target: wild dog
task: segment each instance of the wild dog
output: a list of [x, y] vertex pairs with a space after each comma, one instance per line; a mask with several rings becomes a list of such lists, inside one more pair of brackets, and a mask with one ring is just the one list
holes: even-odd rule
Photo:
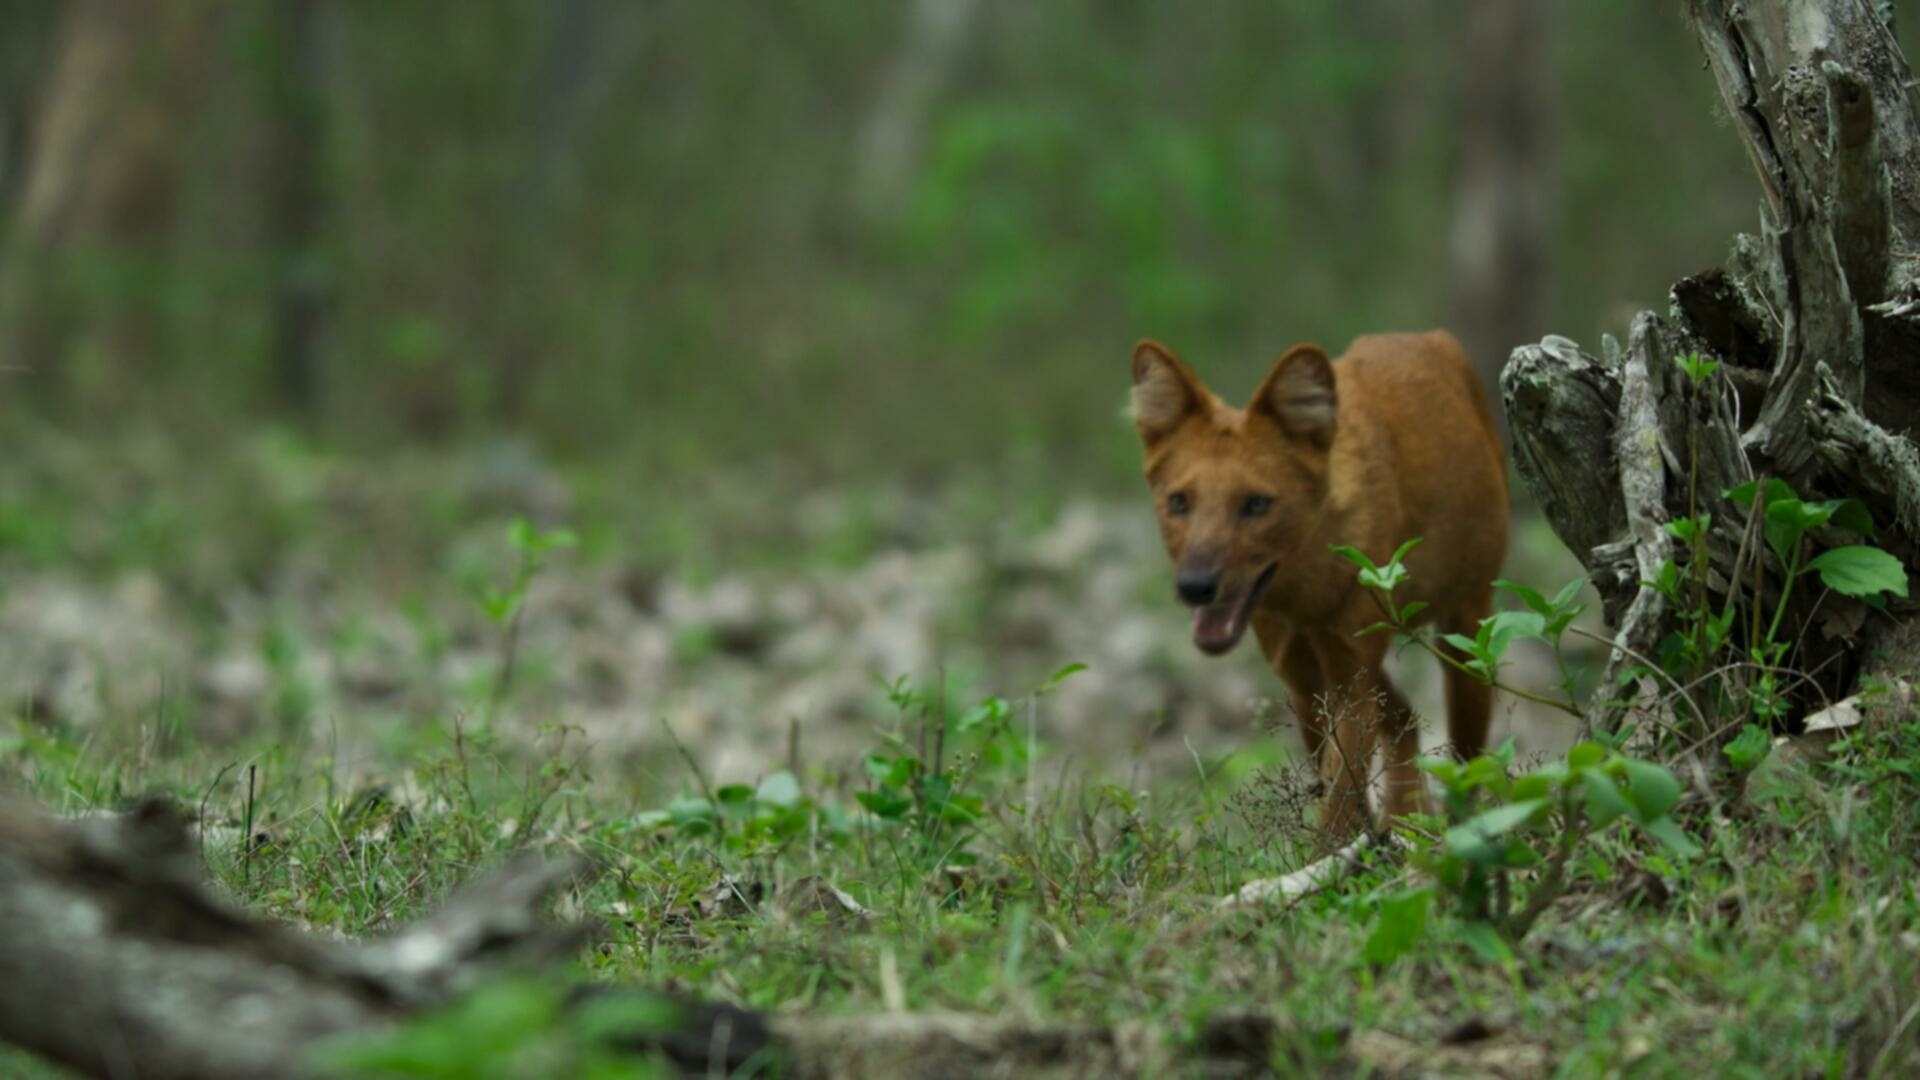
[[[1348, 838], [1366, 821], [1369, 766], [1377, 744], [1385, 749], [1385, 813], [1392, 818], [1424, 807], [1417, 719], [1382, 669], [1390, 635], [1359, 633], [1381, 619], [1381, 608], [1331, 546], [1347, 544], [1383, 563], [1403, 540], [1421, 538], [1404, 561], [1410, 575], [1393, 597], [1398, 604], [1426, 603], [1414, 621], [1470, 636], [1491, 609], [1491, 584], [1503, 563], [1508, 532], [1508, 494], [1504, 455], [1483, 389], [1460, 344], [1445, 331], [1361, 336], [1336, 361], [1311, 344], [1296, 345], [1279, 358], [1244, 408], [1228, 407], [1170, 349], [1150, 339], [1138, 343], [1132, 358], [1131, 412], [1145, 449], [1145, 473], [1174, 570], [1176, 595], [1192, 612], [1192, 641], [1207, 654], [1227, 654], [1251, 627], [1268, 663], [1289, 687], [1307, 752], [1317, 763], [1323, 790], [1319, 825], [1328, 840]], [[1493, 691], [1469, 675], [1446, 670], [1448, 732], [1455, 754], [1468, 758], [1484, 748]]]

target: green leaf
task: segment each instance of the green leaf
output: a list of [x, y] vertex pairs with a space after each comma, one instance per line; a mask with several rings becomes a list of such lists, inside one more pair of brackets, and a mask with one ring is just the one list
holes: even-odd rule
[[1761, 763], [1771, 751], [1772, 740], [1767, 730], [1757, 725], [1747, 724], [1735, 738], [1722, 747], [1722, 751], [1736, 769], [1743, 772], [1749, 771]]
[[1664, 528], [1667, 534], [1682, 543], [1690, 543], [1706, 530], [1706, 522], [1711, 517], [1703, 514], [1703, 521], [1685, 517], [1677, 518], [1667, 523]]
[[870, 812], [881, 818], [889, 820], [897, 820], [903, 817], [912, 806], [911, 801], [889, 787], [883, 787], [874, 791], [857, 792], [855, 796], [857, 801]]
[[1545, 632], [1545, 620], [1540, 614], [1531, 611], [1519, 612], [1510, 611], [1493, 614], [1481, 624], [1481, 634], [1484, 639], [1487, 658], [1496, 661], [1502, 657], [1513, 640], [1522, 638], [1543, 639]]
[[1473, 922], [1461, 926], [1462, 939], [1469, 949], [1485, 962], [1504, 966], [1512, 963], [1514, 956], [1508, 944], [1493, 927], [1485, 923]]
[[1553, 778], [1541, 772], [1535, 772], [1515, 778], [1509, 796], [1516, 800], [1544, 799], [1550, 795], [1553, 784]]
[[1609, 753], [1606, 748], [1592, 741], [1583, 741], [1570, 748], [1567, 754], [1567, 763], [1571, 768], [1580, 769], [1592, 768], [1601, 764], [1607, 759]]
[[764, 778], [754, 793], [757, 801], [763, 804], [780, 807], [791, 807], [801, 799], [801, 790], [798, 782], [791, 772], [780, 770]]
[[1681, 784], [1668, 769], [1655, 763], [1628, 758], [1622, 761], [1628, 782], [1628, 797], [1634, 805], [1642, 822], [1650, 822], [1663, 817], [1678, 803], [1682, 792]]
[[1088, 670], [1088, 665], [1078, 662], [1071, 662], [1054, 672], [1046, 681], [1049, 686], [1056, 685], [1075, 674]]
[[1363, 552], [1351, 545], [1331, 545], [1329, 550], [1364, 570], [1377, 570], [1378, 566]]
[[1547, 807], [1546, 799], [1537, 799], [1497, 806], [1460, 825], [1449, 829], [1445, 835], [1444, 842], [1448, 851], [1470, 861], [1486, 864], [1502, 861], [1507, 854], [1506, 845], [1497, 842], [1500, 837], [1525, 823]]
[[1539, 591], [1523, 584], [1504, 579], [1498, 579], [1492, 582], [1493, 587], [1506, 591], [1520, 598], [1526, 607], [1544, 616], [1552, 613], [1552, 607]]
[[1588, 577], [1582, 576], [1574, 579], [1566, 584], [1556, 595], [1550, 603], [1555, 612], [1564, 611], [1570, 603], [1588, 583]]
[[1700, 846], [1691, 838], [1669, 817], [1662, 817], [1642, 825], [1646, 832], [1682, 858], [1693, 858], [1702, 852]]
[[1390, 561], [1395, 564], [1402, 562], [1412, 549], [1421, 542], [1421, 538], [1415, 537], [1404, 542], [1395, 550]]
[[1414, 617], [1427, 608], [1429, 604], [1424, 601], [1413, 601], [1404, 606], [1398, 614], [1398, 620], [1402, 623], [1410, 623]]
[[1829, 504], [1832, 508], [1831, 523], [1835, 526], [1847, 530], [1864, 537], [1872, 538], [1875, 534], [1875, 527], [1872, 516], [1863, 503], [1856, 499], [1846, 498]]
[[1908, 596], [1908, 581], [1904, 568], [1898, 559], [1889, 553], [1871, 546], [1855, 545], [1827, 550], [1806, 564], [1818, 572], [1823, 583], [1835, 591], [1847, 596], [1860, 597], [1889, 592], [1901, 597]]
[[1593, 830], [1601, 828], [1622, 816], [1631, 814], [1634, 808], [1611, 778], [1597, 769], [1588, 769], [1582, 773], [1582, 783], [1585, 795], [1586, 815]]
[[1388, 965], [1411, 950], [1425, 932], [1434, 895], [1430, 887], [1396, 893], [1382, 900], [1378, 919], [1364, 946], [1366, 961], [1376, 965]]

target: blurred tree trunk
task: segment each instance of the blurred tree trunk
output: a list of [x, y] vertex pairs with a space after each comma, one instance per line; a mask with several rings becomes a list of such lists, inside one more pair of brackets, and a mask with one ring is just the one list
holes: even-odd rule
[[[1589, 569], [1618, 635], [1590, 720], [1601, 727], [1619, 723], [1613, 689], [1698, 611], [1736, 609], [1783, 619], [1779, 635], [1748, 642], [1741, 635], [1766, 625], [1742, 615], [1730, 629], [1735, 650], [1791, 642], [1787, 670], [1806, 674], [1787, 696], [1800, 711], [1845, 696], [1864, 676], [1909, 677], [1920, 664], [1920, 623], [1906, 600], [1879, 611], [1817, 584], [1786, 590], [1788, 568], [1759, 536], [1775, 516], [1736, 504], [1723, 493], [1752, 479], [1784, 479], [1804, 500], [1857, 497], [1881, 526], [1872, 542], [1911, 569], [1920, 565], [1920, 457], [1908, 433], [1920, 419], [1920, 126], [1909, 92], [1911, 73], [1879, 5], [1862, 0], [1688, 0], [1687, 14], [1759, 180], [1763, 199], [1760, 234], [1737, 237], [1728, 263], [1674, 284], [1671, 313], [1642, 312], [1624, 349], [1605, 337], [1598, 358], [1559, 336], [1515, 350], [1502, 378], [1519, 469], [1558, 534]], [[1703, 558], [1704, 595], [1679, 604], [1654, 583], [1666, 567]], [[1847, 532], [1815, 530], [1799, 565], [1820, 549], [1861, 542]], [[1676, 542], [1667, 522], [1711, 520], [1698, 546]], [[1721, 364], [1710, 377], [1683, 376], [1677, 360], [1696, 352]], [[1638, 679], [1638, 701], [1656, 701], [1672, 687]], [[1720, 675], [1728, 687], [1749, 676], [1738, 667]], [[1710, 752], [1717, 732], [1693, 733]]]
[[[1508, 352], [1519, 342], [1536, 339], [1546, 328], [1550, 298], [1549, 198], [1551, 181], [1554, 80], [1550, 64], [1552, 0], [1477, 0], [1460, 8], [1458, 108], [1454, 214], [1451, 239], [1453, 326], [1491, 391]], [[1503, 439], [1507, 436], [1507, 419], [1495, 408]]]
[[0, 5], [0, 213], [10, 212], [25, 164], [29, 118], [34, 92], [42, 76], [52, 27], [57, 23], [58, 11], [51, 0], [34, 3]]
[[[178, 161], [224, 3], [219, 0], [170, 0], [164, 3], [75, 0], [66, 9], [56, 58], [41, 88], [21, 193], [0, 275], [0, 351], [46, 399], [103, 390], [150, 350], [155, 334], [151, 299], [126, 270], [157, 259], [173, 221]], [[89, 371], [72, 371], [76, 358], [85, 359]]]
[[640, 4], [611, 4], [590, 0], [566, 0], [548, 5], [543, 58], [537, 66], [530, 115], [534, 118], [533, 145], [520, 180], [507, 243], [511, 246], [510, 279], [496, 282], [502, 297], [515, 297], [490, 314], [501, 324], [492, 336], [497, 342], [487, 408], [492, 420], [511, 425], [523, 419], [538, 359], [550, 343], [538, 324], [540, 304], [528, 302], [527, 282], [548, 280], [543, 264], [560, 250], [554, 239], [568, 208], [577, 200], [581, 160], [589, 125], [640, 51], [645, 23], [653, 9]]
[[323, 393], [321, 359], [332, 285], [321, 238], [322, 224], [331, 212], [333, 192], [325, 149], [329, 133], [328, 57], [334, 47], [338, 13], [331, 0], [275, 0], [271, 15], [268, 85], [270, 134], [266, 151], [267, 225], [269, 246], [277, 267], [273, 320], [274, 388], [280, 405], [308, 425], [317, 421]]
[[905, 17], [902, 41], [888, 66], [861, 128], [851, 190], [857, 213], [872, 223], [894, 222], [906, 209], [920, 161], [921, 143], [932, 107], [950, 81], [981, 6], [977, 0], [913, 0]]

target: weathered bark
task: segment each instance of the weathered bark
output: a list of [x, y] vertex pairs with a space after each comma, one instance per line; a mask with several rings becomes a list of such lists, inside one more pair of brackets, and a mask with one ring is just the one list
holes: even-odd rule
[[[90, 1076], [217, 1079], [307, 1076], [303, 1054], [322, 1039], [381, 1026], [445, 1003], [479, 979], [509, 968], [550, 964], [572, 955], [586, 935], [579, 928], [550, 926], [538, 912], [547, 895], [579, 876], [583, 864], [527, 856], [513, 861], [450, 900], [441, 910], [382, 939], [356, 943], [317, 938], [253, 918], [213, 896], [201, 882], [198, 860], [183, 818], [166, 803], [148, 802], [131, 813], [62, 821], [12, 797], [0, 796], [0, 1038]], [[678, 1033], [632, 1040], [704, 1070], [710, 1047], [725, 1047], [714, 1065], [737, 1066], [765, 1047], [770, 1036], [755, 1016], [735, 1010], [687, 1007]], [[723, 1044], [710, 1036], [723, 1024], [730, 1038]]]
[[[1766, 548], [1748, 512], [1724, 498], [1725, 489], [1758, 476], [1786, 479], [1804, 499], [1856, 496], [1872, 510], [1882, 530], [1875, 542], [1913, 564], [1920, 527], [1920, 457], [1906, 434], [1920, 418], [1920, 156], [1920, 125], [1907, 92], [1908, 68], [1878, 6], [1862, 0], [1692, 0], [1686, 10], [1763, 188], [1761, 234], [1736, 238], [1728, 265], [1675, 283], [1668, 315], [1640, 314], [1624, 352], [1608, 338], [1599, 360], [1556, 336], [1515, 351], [1502, 377], [1521, 473], [1557, 532], [1590, 570], [1618, 636], [1592, 721], [1613, 724], [1612, 676], [1652, 651], [1676, 626], [1677, 613], [1647, 583], [1665, 562], [1690, 557], [1663, 529], [1675, 517], [1713, 515], [1705, 547], [1709, 603], [1717, 610], [1729, 599], [1772, 603], [1785, 570]], [[1890, 655], [1869, 648], [1908, 612], [1906, 605], [1869, 617], [1857, 600], [1797, 595], [1781, 638], [1796, 643], [1795, 668], [1812, 675], [1795, 690], [1802, 705], [1843, 696], [1864, 669], [1914, 662], [1912, 651]], [[1675, 358], [1695, 351], [1722, 362], [1719, 373], [1696, 387], [1679, 373]], [[1816, 535], [1816, 547], [1848, 540]]]

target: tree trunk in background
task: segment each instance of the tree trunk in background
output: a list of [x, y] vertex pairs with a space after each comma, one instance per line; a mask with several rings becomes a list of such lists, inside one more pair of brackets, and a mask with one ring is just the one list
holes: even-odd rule
[[914, 0], [905, 18], [904, 38], [887, 69], [860, 132], [852, 185], [856, 211], [872, 223], [894, 222], [906, 209], [920, 160], [922, 138], [932, 106], [949, 83], [980, 8], [979, 0]]
[[[1490, 391], [1496, 386], [1503, 359], [1517, 343], [1537, 338], [1546, 328], [1550, 302], [1549, 199], [1551, 184], [1554, 81], [1550, 64], [1552, 0], [1478, 0], [1461, 8], [1455, 206], [1450, 245], [1453, 325]], [[1495, 409], [1503, 440], [1509, 432], [1505, 417]]]
[[[140, 260], [156, 258], [173, 221], [177, 165], [223, 5], [217, 0], [175, 0], [165, 3], [125, 3], [114, 0], [76, 0], [67, 8], [56, 59], [39, 94], [38, 109], [8, 251], [0, 270], [0, 353], [46, 396], [58, 397], [109, 381], [140, 356], [154, 329], [150, 298], [124, 280], [102, 284], [101, 270], [118, 277]], [[88, 361], [88, 372], [70, 370], [74, 357]]]
[[584, 137], [593, 119], [638, 54], [651, 6], [638, 4], [610, 4], [587, 0], [567, 0], [547, 6], [543, 60], [535, 67], [529, 113], [538, 127], [530, 133], [533, 147], [515, 194], [514, 221], [506, 238], [513, 256], [502, 265], [507, 277], [496, 282], [502, 306], [489, 314], [498, 321], [488, 411], [491, 419], [510, 428], [523, 418], [537, 361], [549, 344], [526, 300], [526, 279], [544, 279], [546, 262], [555, 248], [556, 213], [577, 183]]
[[[1920, 417], [1920, 127], [1906, 84], [1912, 76], [1879, 6], [1866, 0], [1688, 0], [1687, 13], [1762, 186], [1761, 235], [1736, 237], [1729, 264], [1677, 282], [1671, 314], [1640, 313], [1624, 350], [1607, 337], [1597, 358], [1557, 336], [1515, 350], [1502, 378], [1520, 471], [1559, 535], [1591, 571], [1618, 637], [1600, 695], [1604, 699], [1635, 654], [1650, 657], [1681, 621], [1662, 592], [1646, 585], [1671, 561], [1686, 565], [1692, 554], [1663, 528], [1675, 518], [1713, 515], [1704, 546], [1708, 606], [1775, 611], [1786, 568], [1759, 539], [1754, 516], [1721, 493], [1752, 478], [1784, 478], [1805, 500], [1850, 496], [1865, 502], [1881, 528], [1874, 542], [1913, 568], [1920, 548], [1920, 456], [1906, 434]], [[1794, 702], [1803, 709], [1844, 695], [1862, 674], [1910, 677], [1920, 653], [1913, 605], [1902, 601], [1879, 613], [1810, 581], [1795, 591], [1779, 640], [1796, 643], [1791, 668], [1812, 674]], [[1696, 385], [1679, 371], [1676, 358], [1694, 351], [1722, 362], [1719, 372]], [[1814, 533], [1813, 549], [1857, 542], [1845, 534]], [[1602, 699], [1590, 719], [1611, 726], [1619, 715]]]
[[51, 5], [0, 5], [0, 214], [11, 211], [25, 165], [30, 109], [46, 64], [44, 58], [57, 13]]
[[321, 242], [321, 226], [331, 210], [332, 189], [326, 151], [329, 125], [328, 58], [336, 44], [337, 12], [330, 0], [276, 0], [272, 15], [270, 70], [268, 74], [270, 132], [266, 168], [268, 245], [278, 269], [273, 318], [275, 391], [278, 401], [293, 416], [312, 425], [318, 418], [322, 395], [320, 358], [331, 291], [330, 269]]

